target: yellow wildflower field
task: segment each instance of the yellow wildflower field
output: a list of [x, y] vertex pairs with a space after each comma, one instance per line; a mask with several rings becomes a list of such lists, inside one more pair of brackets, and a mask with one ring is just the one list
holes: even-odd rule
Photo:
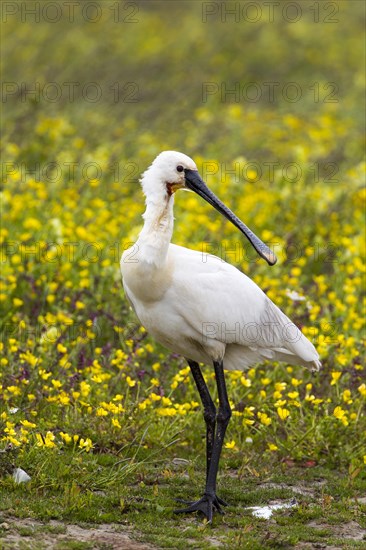
[[[254, 12], [242, 10], [237, 16], [224, 13], [222, 3], [161, 2], [101, 2], [83, 12], [77, 2], [73, 22], [69, 13], [41, 10], [35, 26], [30, 13], [6, 13], [4, 62], [7, 74], [3, 94], [3, 164], [0, 297], [2, 312], [0, 391], [0, 449], [17, 449], [20, 457], [39, 456], [43, 452], [116, 453], [137, 441], [143, 454], [180, 439], [165, 452], [188, 457], [202, 446], [203, 424], [198, 396], [184, 360], [158, 346], [138, 323], [124, 297], [119, 270], [120, 255], [134, 242], [142, 226], [143, 198], [137, 179], [162, 149], [180, 150], [194, 158], [206, 183], [277, 253], [278, 263], [271, 268], [258, 258], [235, 230], [197, 197], [184, 193], [176, 195], [174, 242], [222, 257], [247, 273], [302, 330], [319, 351], [324, 369], [315, 376], [303, 369], [267, 362], [245, 372], [226, 373], [233, 415], [227, 437], [225, 456], [254, 467], [258, 460], [308, 462], [337, 467], [363, 468], [366, 460], [365, 299], [365, 261], [364, 232], [365, 196], [362, 123], [359, 111], [363, 90], [361, 47], [354, 36], [360, 27], [358, 8], [338, 2], [339, 14], [334, 16], [321, 5], [318, 14], [305, 2], [296, 2], [302, 13], [266, 12], [256, 22]], [[203, 369], [209, 383], [213, 388], [213, 370]]]

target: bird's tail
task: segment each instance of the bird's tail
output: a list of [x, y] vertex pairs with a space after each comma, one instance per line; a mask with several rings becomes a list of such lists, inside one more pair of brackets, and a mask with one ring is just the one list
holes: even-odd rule
[[[322, 365], [319, 356], [314, 348], [315, 353], [313, 358], [309, 360], [305, 359], [297, 353], [294, 353], [284, 348], [273, 349], [275, 355], [274, 356], [274, 360], [285, 362], [295, 366], [299, 365], [303, 366], [307, 368], [313, 372], [318, 372]], [[312, 345], [308, 340], [307, 342], [312, 346]]]

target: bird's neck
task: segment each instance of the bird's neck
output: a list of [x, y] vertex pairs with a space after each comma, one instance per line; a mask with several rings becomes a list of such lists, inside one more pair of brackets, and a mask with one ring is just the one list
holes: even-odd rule
[[137, 241], [139, 259], [157, 267], [163, 267], [165, 263], [173, 231], [174, 220], [173, 213], [174, 198], [171, 196], [166, 198], [163, 202], [159, 203], [147, 201], [145, 212], [143, 216], [144, 220], [144, 225]]

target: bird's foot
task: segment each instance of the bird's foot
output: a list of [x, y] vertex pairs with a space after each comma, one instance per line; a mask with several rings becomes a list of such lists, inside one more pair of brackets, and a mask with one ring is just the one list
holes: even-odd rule
[[207, 519], [209, 523], [212, 523], [213, 513], [215, 510], [223, 516], [224, 512], [220, 506], [227, 506], [227, 503], [223, 500], [215, 495], [210, 495], [205, 493], [202, 498], [197, 501], [186, 501], [182, 499], [176, 499], [177, 501], [189, 505], [185, 508], [174, 510], [174, 513], [180, 513], [201, 512]]

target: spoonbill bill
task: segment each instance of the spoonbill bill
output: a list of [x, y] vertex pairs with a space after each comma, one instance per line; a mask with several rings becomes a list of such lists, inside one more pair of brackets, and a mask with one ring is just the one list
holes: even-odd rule
[[[205, 257], [200, 252], [172, 244], [174, 194], [180, 189], [187, 189], [197, 193], [224, 216], [245, 235], [260, 256], [272, 266], [277, 261], [274, 253], [226, 206], [221, 202], [202, 180], [193, 160], [184, 154], [173, 151], [164, 151], [156, 157], [152, 164], [142, 175], [141, 183], [146, 202], [143, 228], [134, 246], [124, 252], [121, 259], [121, 270], [125, 294], [141, 323], [152, 336], [165, 347], [186, 358], [202, 401], [206, 426], [206, 483], [203, 495], [198, 501], [183, 501], [187, 506], [175, 512], [202, 512], [211, 523], [214, 511], [223, 513], [222, 507], [227, 504], [216, 494], [216, 479], [225, 433], [231, 414], [223, 370], [243, 370], [264, 360], [282, 361], [294, 365], [301, 365], [316, 371], [321, 367], [318, 354], [313, 345], [290, 320], [253, 281], [235, 267], [212, 255]], [[199, 363], [214, 366], [219, 405], [217, 411], [200, 368]]]

